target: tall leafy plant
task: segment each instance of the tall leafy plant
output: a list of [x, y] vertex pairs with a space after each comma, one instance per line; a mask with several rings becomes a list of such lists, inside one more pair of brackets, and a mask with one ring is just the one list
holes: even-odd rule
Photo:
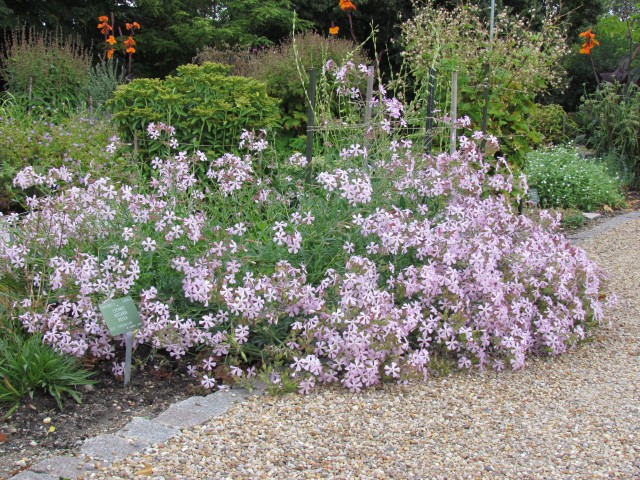
[[15, 30], [5, 38], [5, 49], [1, 58], [1, 72], [6, 84], [6, 90], [22, 105], [30, 109], [36, 109], [43, 113], [50, 113], [54, 109], [72, 109], [85, 99], [84, 94], [89, 81], [89, 72], [91, 65], [91, 58], [88, 51], [76, 37], [64, 36], [58, 32], [41, 33], [32, 28], [23, 27]]
[[[405, 62], [418, 85], [419, 93], [427, 90], [420, 87], [429, 81], [431, 72], [435, 72], [441, 92], [436, 102], [438, 110], [448, 112], [451, 99], [448, 99], [453, 71], [458, 73], [458, 112], [469, 116], [476, 127], [482, 125], [485, 101], [485, 84], [489, 89], [487, 129], [500, 138], [502, 151], [512, 163], [521, 164], [532, 142], [540, 141], [539, 133], [532, 129], [527, 117], [535, 110], [535, 96], [562, 82], [562, 72], [558, 70], [558, 60], [566, 50], [563, 32], [556, 15], [549, 11], [542, 15], [534, 29], [534, 20], [503, 12], [496, 15], [494, 36], [479, 7], [464, 5], [448, 10], [429, 3], [418, 11], [415, 17], [403, 24], [403, 41], [406, 48]], [[415, 105], [424, 109], [425, 99], [420, 95]]]
[[597, 91], [583, 99], [583, 103], [579, 109], [577, 117], [580, 126], [585, 135], [585, 140], [588, 146], [594, 149], [598, 154], [611, 160], [620, 172], [622, 176], [635, 186], [640, 186], [640, 87], [631, 84], [625, 88], [621, 84], [603, 83]]

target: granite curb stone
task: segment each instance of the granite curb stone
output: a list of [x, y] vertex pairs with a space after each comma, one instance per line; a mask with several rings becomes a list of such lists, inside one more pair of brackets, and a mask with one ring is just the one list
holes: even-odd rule
[[131, 439], [127, 439], [113, 434], [103, 434], [86, 440], [80, 448], [80, 452], [85, 455], [107, 462], [111, 462], [122, 459], [130, 454], [135, 453], [149, 445], [142, 442], [137, 442]]
[[79, 457], [65, 456], [55, 456], [41, 461], [35, 465], [31, 467], [31, 471], [38, 473], [42, 473], [54, 476], [56, 478], [60, 477], [74, 479], [83, 474], [85, 462]]
[[161, 443], [181, 434], [181, 429], [201, 424], [226, 412], [233, 403], [243, 402], [252, 395], [259, 395], [265, 392], [265, 386], [259, 383], [251, 393], [244, 389], [220, 390], [204, 397], [195, 396], [174, 404], [157, 417], [151, 420], [136, 416], [124, 427], [114, 434], [103, 434], [86, 440], [81, 447], [78, 456], [56, 456], [45, 459], [32, 466], [31, 468], [9, 478], [8, 480], [57, 480], [61, 478], [81, 478], [91, 474], [84, 456], [93, 458], [108, 463], [120, 460], [131, 454], [139, 452], [154, 444]]
[[48, 474], [41, 473], [37, 473], [29, 470], [26, 470], [16, 475], [11, 477], [10, 476], [10, 480], [58, 480], [60, 477], [54, 477]]
[[604, 233], [609, 230], [617, 226], [640, 217], [640, 210], [632, 212], [614, 217], [592, 228], [573, 235], [567, 235], [567, 239], [573, 242], [579, 242]]
[[127, 439], [132, 439], [138, 442], [150, 445], [164, 442], [173, 437], [181, 434], [180, 430], [169, 426], [164, 425], [154, 420], [150, 420], [140, 417], [133, 417], [130, 423], [115, 434]]

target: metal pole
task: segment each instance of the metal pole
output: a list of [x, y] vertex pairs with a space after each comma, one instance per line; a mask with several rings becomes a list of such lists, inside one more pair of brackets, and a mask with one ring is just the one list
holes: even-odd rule
[[[489, 62], [485, 63], [484, 82], [484, 100], [485, 102], [483, 111], [482, 126], [482, 131], [486, 134], [488, 118], [489, 90], [489, 77], [490, 67]], [[490, 21], [490, 37], [489, 39], [491, 43], [494, 37], [495, 13], [495, 0], [491, 0]]]
[[308, 95], [307, 118], [307, 139], [306, 150], [307, 170], [305, 179], [305, 183], [307, 184], [311, 183], [313, 148], [313, 132], [315, 119], [314, 115], [316, 88], [316, 81], [317, 77], [315, 69], [311, 69], [309, 73], [309, 86]]
[[124, 383], [125, 387], [130, 381], [131, 375], [132, 351], [133, 335], [131, 331], [127, 331], [125, 334], [125, 358], [124, 379]]
[[485, 63], [484, 78], [483, 82], [484, 84], [484, 104], [482, 120], [482, 132], [486, 134], [487, 130], [488, 115], [489, 99], [489, 77], [490, 67], [489, 63]]
[[435, 87], [435, 70], [432, 66], [429, 71], [428, 98], [427, 106], [426, 127], [426, 153], [430, 155], [431, 151], [433, 138], [433, 112], [435, 107], [434, 103]]
[[367, 78], [366, 94], [365, 101], [365, 115], [364, 122], [367, 126], [371, 120], [372, 114], [372, 107], [371, 103], [372, 99], [374, 78], [374, 72], [373, 67], [369, 67], [369, 74]]
[[495, 0], [491, 0], [490, 24], [490, 41], [493, 41], [494, 34], [494, 30], [495, 10]]
[[452, 74], [452, 89], [451, 93], [452, 97], [451, 116], [451, 128], [450, 137], [451, 135], [450, 144], [450, 152], [452, 155], [456, 152], [457, 146], [457, 131], [456, 126], [457, 116], [458, 76], [458, 72], [455, 70]]

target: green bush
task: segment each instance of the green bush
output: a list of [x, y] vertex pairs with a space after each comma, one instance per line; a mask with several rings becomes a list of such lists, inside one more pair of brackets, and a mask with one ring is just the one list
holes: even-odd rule
[[612, 161], [624, 180], [636, 186], [640, 186], [640, 88], [633, 85], [626, 90], [620, 85], [603, 83], [597, 91], [583, 99], [583, 103], [580, 107], [577, 118], [580, 127], [585, 136], [585, 143], [596, 151], [598, 155], [605, 156]]
[[[526, 17], [501, 11], [496, 14], [495, 35], [491, 36], [489, 25], [481, 8], [473, 5], [459, 5], [452, 10], [437, 6], [435, 2], [425, 2], [411, 19], [402, 24], [405, 66], [416, 81], [413, 87], [418, 93], [410, 109], [419, 110], [422, 119], [426, 116], [426, 93], [431, 71], [435, 71], [436, 77], [435, 101], [441, 116], [450, 111], [451, 99], [452, 73], [457, 72], [457, 111], [459, 117], [468, 115], [475, 129], [481, 130], [484, 116], [485, 98], [485, 84], [488, 80], [488, 106], [486, 131], [491, 132], [499, 139], [502, 152], [511, 164], [522, 166], [527, 152], [540, 141], [540, 133], [535, 130], [529, 120], [536, 107], [535, 103], [536, 95], [546, 92], [550, 88], [562, 84], [563, 77], [556, 65], [566, 49], [558, 13], [539, 18], [535, 12], [527, 12]], [[539, 19], [541, 28], [533, 28]]]
[[1, 71], [8, 92], [15, 97], [19, 104], [31, 110], [35, 109], [41, 113], [50, 115], [55, 110], [72, 110], [85, 100], [86, 89], [89, 82], [89, 72], [91, 65], [90, 53], [74, 37], [65, 37], [58, 33], [42, 33], [23, 27], [5, 38], [6, 49], [2, 56]]
[[568, 115], [560, 105], [556, 104], [542, 105], [538, 104], [531, 114], [529, 118], [532, 128], [540, 133], [542, 137], [540, 144], [549, 147], [568, 143], [577, 136], [578, 127], [573, 117]]
[[59, 124], [54, 124], [46, 117], [25, 114], [19, 105], [12, 104], [8, 99], [0, 109], [0, 189], [0, 211], [18, 210], [26, 195], [34, 195], [34, 191], [25, 191], [13, 187], [12, 180], [20, 169], [31, 166], [38, 172], [43, 172], [52, 167], [67, 166], [93, 176], [108, 175], [112, 178], [119, 173], [126, 174], [127, 170], [122, 159], [106, 150], [115, 131], [105, 118], [90, 118], [85, 114], [75, 114], [62, 120]]
[[108, 101], [107, 105], [113, 113], [113, 119], [124, 139], [130, 142], [137, 138], [138, 146], [148, 153], [155, 154], [165, 147], [161, 142], [147, 138], [146, 131], [148, 124], [159, 122], [175, 127], [175, 139], [184, 147], [212, 150], [217, 153], [236, 148], [243, 129], [251, 130], [275, 126], [279, 119], [278, 102], [267, 94], [265, 84], [253, 79], [229, 75], [231, 67], [212, 63], [200, 65], [185, 65], [178, 68], [176, 76], [169, 76], [165, 79], [138, 79], [117, 88], [113, 100]]
[[212, 61], [233, 66], [232, 74], [255, 78], [266, 83], [268, 95], [281, 100], [281, 127], [293, 134], [301, 134], [306, 126], [306, 90], [308, 86], [309, 71], [312, 67], [320, 70], [329, 58], [341, 66], [349, 60], [357, 64], [366, 64], [370, 63], [365, 54], [349, 40], [330, 38], [315, 33], [309, 32], [296, 35], [280, 45], [259, 51], [218, 50], [210, 47], [203, 50], [194, 60], [199, 63]]
[[541, 205], [546, 208], [574, 208], [587, 211], [606, 205], [614, 207], [624, 205], [624, 199], [620, 192], [620, 184], [617, 178], [611, 176], [603, 163], [588, 160], [581, 158], [575, 149], [567, 147], [556, 147], [551, 150], [531, 152], [527, 155], [526, 173], [530, 187], [536, 188], [539, 194]]

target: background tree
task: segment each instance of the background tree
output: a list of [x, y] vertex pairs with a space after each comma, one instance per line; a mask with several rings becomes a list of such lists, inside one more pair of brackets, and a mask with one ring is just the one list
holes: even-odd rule
[[[137, 21], [142, 27], [137, 34], [136, 76], [163, 76], [173, 71], [177, 66], [190, 62], [198, 51], [208, 45], [235, 45], [260, 46], [274, 44], [291, 33], [293, 25], [294, 11], [290, 0], [138, 0], [134, 2], [123, 2], [112, 0], [0, 0], [0, 26], [11, 28], [25, 25], [41, 30], [58, 30], [63, 34], [79, 35], [84, 46], [99, 45], [102, 40], [96, 28], [98, 15], [113, 15], [116, 36], [120, 34], [119, 27], [124, 31], [124, 22]], [[312, 24], [302, 19], [298, 24], [298, 29], [308, 29]]]

